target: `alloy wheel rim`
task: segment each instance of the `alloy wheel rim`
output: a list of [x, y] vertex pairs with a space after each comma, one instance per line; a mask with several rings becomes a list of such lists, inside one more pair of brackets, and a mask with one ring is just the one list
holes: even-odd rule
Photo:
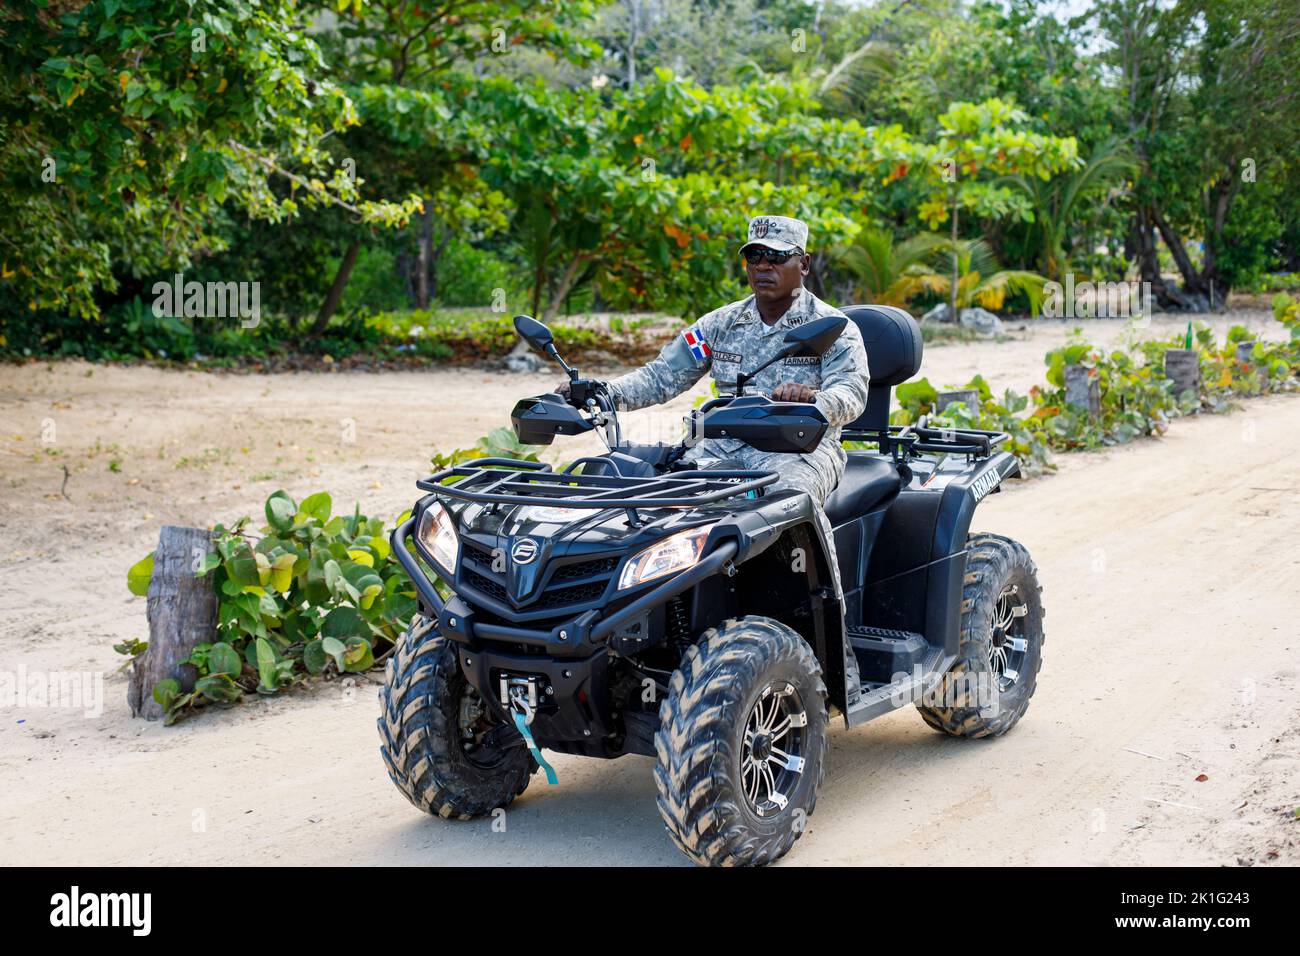
[[1002, 590], [996, 601], [992, 619], [992, 639], [988, 653], [989, 664], [995, 678], [998, 691], [1003, 693], [1015, 686], [1020, 678], [1028, 648], [1028, 640], [1024, 632], [1023, 620], [1028, 612], [1027, 604], [1020, 598], [1018, 584], [1009, 584]]
[[741, 781], [746, 800], [751, 810], [761, 817], [773, 816], [785, 809], [805, 767], [805, 730], [808, 722], [806, 710], [796, 688], [787, 681], [779, 680], [768, 684], [757, 698], [745, 722], [741, 758]]

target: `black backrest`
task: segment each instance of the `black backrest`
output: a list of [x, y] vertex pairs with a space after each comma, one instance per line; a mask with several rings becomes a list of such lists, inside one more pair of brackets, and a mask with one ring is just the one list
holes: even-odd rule
[[840, 309], [858, 326], [868, 358], [870, 378], [868, 403], [863, 414], [846, 428], [864, 430], [879, 430], [887, 428], [893, 386], [903, 383], [920, 371], [923, 351], [923, 341], [919, 324], [906, 310], [895, 306], [875, 305], [855, 305]]

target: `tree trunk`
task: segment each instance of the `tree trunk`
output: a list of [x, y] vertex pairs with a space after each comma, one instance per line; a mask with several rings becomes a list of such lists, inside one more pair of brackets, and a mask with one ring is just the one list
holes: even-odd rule
[[443, 233], [442, 237], [437, 246], [432, 252], [429, 270], [429, 299], [436, 302], [438, 294], [438, 265], [454, 233], [448, 227]]
[[426, 202], [425, 210], [420, 217], [421, 224], [418, 245], [418, 252], [416, 278], [416, 307], [423, 310], [428, 308], [430, 298], [429, 281], [429, 272], [432, 246], [431, 237], [431, 213]]
[[812, 294], [824, 301], [828, 301], [825, 283], [823, 276], [825, 265], [825, 257], [821, 252], [811, 255], [810, 269], [805, 285]]
[[560, 308], [569, 294], [587, 261], [587, 257], [583, 255], [577, 255], [568, 265], [555, 286], [551, 291], [546, 308], [541, 318], [542, 323], [548, 322], [558, 314]]
[[308, 332], [309, 337], [315, 337], [323, 333], [339, 304], [346, 288], [361, 247], [361, 240], [355, 240], [347, 249], [340, 263], [331, 286], [314, 322]]
[[198, 643], [215, 641], [218, 617], [217, 597], [210, 576], [196, 577], [195, 569], [213, 548], [210, 531], [169, 525], [162, 527], [147, 596], [147, 614], [150, 632], [149, 647], [132, 665], [128, 677], [128, 701], [132, 715], [155, 721], [164, 716], [162, 707], [153, 699], [153, 689], [160, 681], [170, 678], [179, 681], [182, 693], [192, 690], [197, 676], [193, 667], [183, 664]]
[[959, 205], [954, 201], [953, 210], [951, 235], [952, 251], [952, 266], [950, 296], [950, 304], [952, 321], [956, 322], [960, 319], [957, 307], [959, 274], [958, 244], [958, 221]]
[[1141, 280], [1149, 284], [1154, 298], [1161, 307], [1166, 309], [1183, 310], [1190, 308], [1191, 303], [1175, 288], [1168, 286], [1161, 275], [1151, 206], [1143, 204], [1135, 209], [1135, 226], [1131, 241], [1133, 255], [1138, 264]]

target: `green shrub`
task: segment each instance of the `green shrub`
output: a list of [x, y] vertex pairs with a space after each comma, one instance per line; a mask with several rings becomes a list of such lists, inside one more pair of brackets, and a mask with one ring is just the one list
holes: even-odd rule
[[[1279, 343], [1256, 340], [1249, 363], [1236, 358], [1236, 343], [1254, 338], [1244, 327], [1234, 326], [1222, 348], [1216, 344], [1212, 330], [1202, 323], [1194, 328], [1193, 345], [1199, 356], [1201, 379], [1200, 393], [1175, 396], [1163, 368], [1165, 350], [1184, 347], [1183, 336], [1139, 342], [1130, 349], [1103, 350], [1084, 341], [1072, 341], [1045, 355], [1047, 386], [1034, 386], [1026, 398], [1008, 390], [997, 400], [979, 375], [963, 387], [980, 392], [980, 406], [973, 410], [958, 402], [936, 413], [938, 390], [925, 379], [904, 383], [894, 391], [901, 407], [891, 414], [891, 424], [912, 424], [925, 415], [929, 426], [1002, 430], [1011, 436], [1003, 448], [1017, 456], [1026, 475], [1035, 475], [1052, 466], [1049, 453], [1127, 443], [1138, 437], [1163, 434], [1174, 417], [1198, 411], [1223, 412], [1231, 408], [1234, 399], [1297, 387], [1293, 371], [1300, 363], [1300, 309], [1281, 295], [1274, 302], [1275, 311], [1292, 333], [1290, 342]], [[1084, 366], [1098, 380], [1101, 403], [1098, 418], [1066, 403], [1065, 368], [1074, 365]]]
[[[407, 308], [411, 303], [404, 286], [397, 275], [394, 254], [388, 247], [363, 245], [360, 249], [338, 310], [345, 315], [360, 311], [374, 312]], [[331, 263], [336, 270], [338, 259]]]
[[508, 300], [522, 301], [523, 291], [517, 277], [517, 268], [489, 251], [479, 249], [459, 239], [448, 244], [437, 265], [437, 300], [445, 306], [487, 307], [494, 304], [494, 291], [500, 288]]
[[[296, 504], [284, 491], [276, 491], [265, 501], [265, 523], [258, 536], [247, 534], [247, 516], [228, 527], [218, 524], [212, 532], [215, 549], [195, 573], [210, 577], [218, 597], [218, 641], [197, 645], [188, 662], [199, 674], [193, 691], [182, 694], [175, 681], [160, 682], [153, 695], [165, 710], [167, 723], [206, 703], [230, 703], [251, 690], [268, 695], [313, 675], [367, 671], [404, 630], [417, 607], [413, 584], [392, 554], [384, 522], [360, 514], [332, 515], [332, 498], [326, 493], [313, 494]], [[128, 571], [128, 586], [137, 596], [146, 594], [154, 560], [151, 553]], [[136, 642], [122, 651], [138, 655], [144, 647]]]

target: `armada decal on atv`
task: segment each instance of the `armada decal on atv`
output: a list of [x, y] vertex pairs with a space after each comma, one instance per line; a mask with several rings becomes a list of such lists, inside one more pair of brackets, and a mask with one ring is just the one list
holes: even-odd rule
[[1001, 483], [1001, 474], [995, 469], [990, 469], [976, 478], [970, 485], [975, 501], [979, 501]]

